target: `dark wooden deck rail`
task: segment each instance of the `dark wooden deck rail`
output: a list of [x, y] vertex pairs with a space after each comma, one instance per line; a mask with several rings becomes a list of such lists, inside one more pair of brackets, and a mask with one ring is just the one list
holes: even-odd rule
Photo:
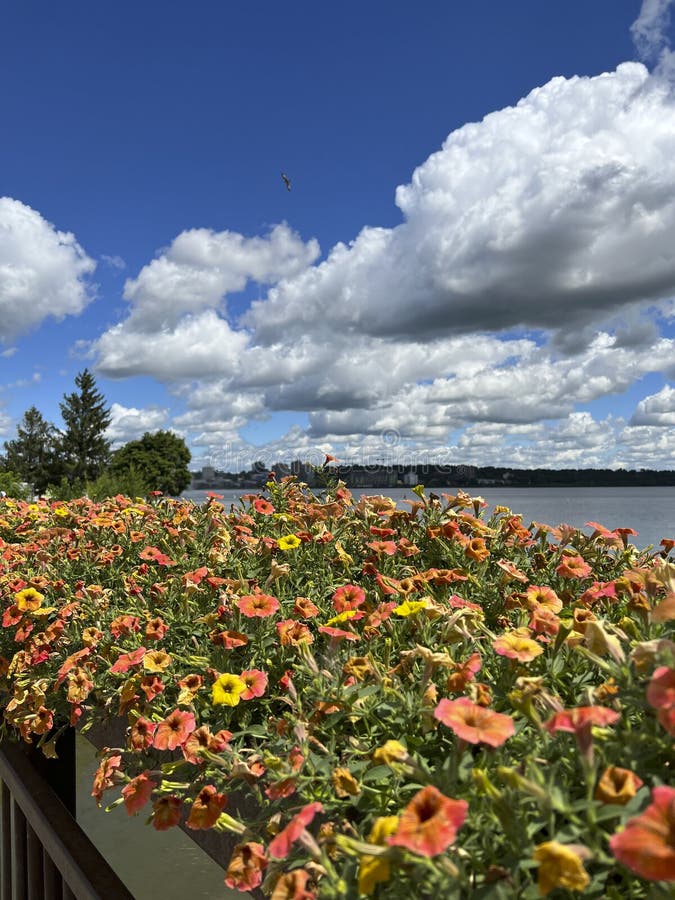
[[74, 817], [74, 787], [66, 781], [54, 787], [66, 789], [62, 800], [19, 745], [4, 741], [0, 745], [0, 900], [133, 900], [133, 896], [124, 885], [78, 825]]

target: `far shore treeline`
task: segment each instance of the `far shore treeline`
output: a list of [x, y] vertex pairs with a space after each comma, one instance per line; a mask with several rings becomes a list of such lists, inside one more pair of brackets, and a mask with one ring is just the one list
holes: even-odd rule
[[141, 439], [128, 442], [113, 452], [106, 434], [112, 418], [105, 399], [97, 389], [93, 375], [86, 369], [75, 377], [75, 391], [64, 396], [60, 406], [63, 429], [47, 421], [35, 406], [27, 410], [17, 428], [17, 437], [4, 443], [4, 455], [0, 456], [0, 490], [15, 497], [47, 494], [52, 498], [67, 500], [87, 494], [94, 501], [118, 494], [136, 496], [158, 491], [177, 496], [190, 484], [191, 476], [189, 469], [191, 454], [183, 439], [169, 431], [146, 432]]

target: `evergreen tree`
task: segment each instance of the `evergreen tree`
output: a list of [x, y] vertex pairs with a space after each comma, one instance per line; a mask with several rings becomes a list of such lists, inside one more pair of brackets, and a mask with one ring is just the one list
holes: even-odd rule
[[62, 434], [60, 446], [69, 480], [76, 478], [86, 481], [96, 479], [108, 463], [110, 458], [110, 443], [105, 437], [105, 432], [112, 419], [103, 397], [96, 389], [95, 379], [87, 369], [76, 376], [75, 384], [79, 391], [65, 395], [60, 407], [65, 429]]
[[142, 439], [127, 443], [113, 454], [111, 470], [114, 476], [120, 477], [125, 473], [133, 472], [145, 482], [149, 490], [159, 490], [168, 495], [177, 496], [190, 484], [191, 476], [188, 467], [191, 457], [190, 452], [183, 439], [169, 431], [160, 431], [153, 433], [145, 433]]
[[58, 433], [55, 427], [45, 420], [37, 408], [34, 406], [25, 412], [22, 422], [17, 426], [17, 438], [5, 443], [5, 465], [7, 470], [17, 473], [22, 480], [32, 485], [35, 492], [43, 493], [49, 483], [59, 477]]

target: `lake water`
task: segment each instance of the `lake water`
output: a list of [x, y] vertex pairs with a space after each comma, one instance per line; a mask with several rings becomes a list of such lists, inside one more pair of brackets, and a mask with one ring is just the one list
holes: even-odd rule
[[[579, 487], [539, 488], [476, 487], [465, 489], [470, 495], [483, 497], [489, 505], [488, 512], [496, 505], [508, 506], [514, 513], [522, 514], [524, 525], [536, 521], [555, 526], [564, 523], [580, 528], [588, 533], [592, 530], [584, 527], [588, 521], [595, 521], [610, 529], [621, 527], [631, 527], [639, 534], [629, 540], [641, 549], [651, 544], [657, 547], [661, 538], [675, 538], [675, 487], [609, 487], [585, 488]], [[410, 488], [371, 488], [353, 491], [355, 498], [364, 494], [383, 494], [396, 500], [405, 509], [404, 499], [417, 499]], [[229, 490], [217, 491], [224, 496], [220, 502], [226, 505], [237, 502], [242, 494], [254, 493], [253, 487], [237, 491]], [[205, 502], [207, 491], [186, 491], [181, 497], [198, 502]], [[458, 485], [429, 489], [435, 493], [457, 493]]]
[[[179, 828], [160, 833], [145, 825], [145, 816], [128, 817], [122, 806], [109, 813], [97, 809], [90, 795], [93, 773], [97, 764], [94, 749], [85, 738], [78, 737], [78, 821], [138, 900], [154, 900], [159, 896], [164, 900], [233, 900], [244, 895], [228, 889], [223, 883], [224, 871], [205, 854]], [[587, 522], [596, 521], [608, 528], [631, 527], [640, 534], [630, 540], [639, 547], [657, 546], [661, 538], [675, 538], [675, 487], [551, 488], [527, 488], [488, 487], [467, 489], [472, 496], [482, 496], [488, 503], [488, 512], [496, 505], [503, 505], [522, 515], [525, 524], [536, 521], [554, 525], [564, 523], [584, 529]], [[374, 488], [353, 492], [356, 497], [365, 494], [384, 494], [393, 498], [404, 509], [403, 499], [416, 499], [410, 488], [398, 489]], [[241, 494], [252, 493], [252, 488], [236, 491], [221, 491], [223, 504], [237, 503]], [[206, 500], [206, 491], [184, 492], [183, 497], [200, 503]], [[457, 485], [444, 489], [433, 489], [435, 493], [457, 493]]]

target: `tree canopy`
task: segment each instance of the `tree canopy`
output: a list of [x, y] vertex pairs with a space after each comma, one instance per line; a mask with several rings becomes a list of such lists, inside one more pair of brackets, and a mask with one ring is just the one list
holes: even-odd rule
[[119, 476], [132, 470], [140, 476], [147, 485], [149, 490], [159, 490], [168, 495], [177, 496], [188, 486], [191, 480], [191, 474], [188, 468], [191, 458], [191, 454], [184, 440], [170, 431], [159, 431], [154, 433], [146, 432], [141, 439], [129, 442], [114, 453], [110, 467], [113, 474]]
[[17, 427], [17, 437], [13, 440], [5, 442], [5, 466], [7, 470], [16, 473], [38, 493], [43, 493], [49, 483], [55, 480], [58, 475], [59, 463], [57, 446], [58, 442], [58, 432], [52, 424], [46, 421], [38, 409], [33, 406], [24, 413], [22, 421]]
[[61, 449], [69, 480], [77, 478], [84, 480], [95, 480], [110, 461], [110, 443], [105, 436], [106, 430], [112, 419], [104, 398], [97, 389], [93, 375], [86, 369], [77, 375], [75, 382], [78, 391], [65, 395], [60, 407], [65, 429], [61, 436]]

